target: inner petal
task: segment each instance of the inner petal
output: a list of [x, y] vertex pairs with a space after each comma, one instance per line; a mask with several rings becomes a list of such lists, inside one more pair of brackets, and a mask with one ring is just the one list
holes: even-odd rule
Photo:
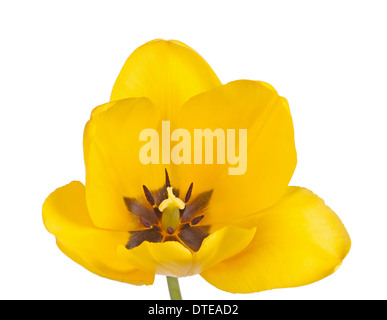
[[211, 68], [201, 56], [195, 51], [183, 43], [176, 41], [155, 40], [145, 44], [134, 51], [126, 61], [115, 83], [111, 96], [111, 101], [117, 100], [129, 97], [147, 97], [157, 105], [164, 114], [171, 114], [190, 98], [198, 93], [206, 91], [222, 84], [221, 83]]
[[[250, 215], [269, 207], [278, 201], [285, 192], [296, 165], [296, 153], [294, 140], [292, 119], [285, 99], [279, 96], [275, 90], [260, 82], [242, 80], [232, 82], [196, 96], [185, 103], [177, 114], [173, 129], [183, 128], [191, 133], [191, 143], [195, 144], [195, 136], [201, 142], [202, 152], [197, 153], [195, 149], [191, 162], [182, 163], [174, 167], [180, 185], [188, 186], [191, 181], [191, 177], [195, 177], [194, 185], [197, 192], [204, 192], [209, 189], [214, 189], [211, 199], [211, 203], [206, 211], [205, 222], [211, 224], [232, 224], [235, 219]], [[212, 148], [212, 152], [207, 153], [206, 148]], [[206, 158], [208, 154], [213, 156]]]

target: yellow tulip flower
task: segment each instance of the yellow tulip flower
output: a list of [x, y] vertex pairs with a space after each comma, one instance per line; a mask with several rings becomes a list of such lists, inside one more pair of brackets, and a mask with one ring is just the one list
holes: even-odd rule
[[305, 285], [324, 278], [336, 270], [350, 249], [350, 238], [338, 216], [317, 196], [305, 188], [288, 186], [296, 165], [296, 155], [292, 120], [287, 101], [269, 84], [258, 81], [239, 80], [223, 85], [207, 63], [193, 49], [178, 41], [153, 40], [136, 49], [126, 62], [117, 79], [111, 95], [111, 101], [94, 109], [84, 131], [84, 155], [86, 171], [86, 184], [74, 181], [54, 191], [43, 204], [43, 220], [47, 230], [55, 236], [59, 249], [82, 266], [100, 276], [137, 285], [151, 285], [156, 274], [167, 276], [171, 287], [176, 286], [176, 278], [199, 274], [207, 281], [219, 289], [234, 293], [248, 293], [271, 289]]

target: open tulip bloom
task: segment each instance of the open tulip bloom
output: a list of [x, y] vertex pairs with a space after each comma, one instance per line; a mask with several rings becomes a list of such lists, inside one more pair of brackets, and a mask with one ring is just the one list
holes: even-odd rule
[[296, 166], [296, 155], [292, 119], [287, 101], [269, 84], [259, 81], [239, 80], [223, 85], [203, 58], [188, 46], [178, 41], [153, 40], [136, 49], [124, 65], [114, 85], [110, 102], [95, 108], [85, 128], [83, 144], [86, 173], [86, 184], [74, 181], [54, 191], [45, 201], [43, 207], [43, 220], [47, 230], [55, 236], [58, 247], [73, 260], [97, 275], [135, 285], [152, 285], [156, 274], [167, 276], [172, 300], [181, 298], [177, 278], [199, 274], [209, 283], [222, 290], [234, 293], [248, 293], [277, 288], [293, 287], [309, 284], [330, 275], [339, 267], [350, 248], [350, 238], [338, 216], [317, 196], [307, 189], [288, 185]]

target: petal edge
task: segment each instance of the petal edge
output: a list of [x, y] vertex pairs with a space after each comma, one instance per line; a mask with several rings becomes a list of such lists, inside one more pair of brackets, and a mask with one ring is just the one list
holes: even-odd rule
[[254, 222], [257, 227], [256, 235], [248, 247], [238, 255], [222, 262], [201, 274], [205, 280], [222, 290], [234, 293], [249, 293], [278, 288], [294, 287], [308, 284], [319, 280], [331, 274], [336, 270], [349, 251], [351, 243], [349, 236], [343, 224], [334, 212], [317, 196], [305, 188], [289, 187], [288, 191], [281, 201], [271, 208], [260, 213], [254, 218]]

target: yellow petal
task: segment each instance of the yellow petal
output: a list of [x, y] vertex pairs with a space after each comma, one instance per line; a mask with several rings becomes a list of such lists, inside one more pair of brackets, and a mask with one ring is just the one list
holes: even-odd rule
[[350, 249], [350, 238], [343, 224], [334, 212], [324, 204], [324, 201], [305, 188], [289, 187], [285, 196], [274, 206], [256, 215], [255, 220], [245, 220], [248, 225], [254, 224], [257, 229], [254, 238], [245, 250], [205, 271], [201, 275], [211, 284], [222, 290], [235, 293], [243, 293], [254, 292], [278, 288], [292, 287], [304, 285], [317, 281], [333, 273], [338, 267]]
[[[214, 189], [208, 210], [203, 220], [203, 224], [231, 223], [236, 218], [262, 210], [274, 204], [285, 192], [296, 165], [296, 154], [291, 116], [285, 99], [281, 98], [272, 87], [267, 84], [260, 82], [241, 80], [224, 85], [194, 97], [184, 104], [174, 123], [174, 127], [188, 129], [191, 135], [193, 155], [191, 164], [182, 164], [175, 167], [175, 176], [179, 178], [180, 190], [186, 190], [192, 181], [194, 193], [198, 193]], [[195, 157], [200, 148], [194, 148], [195, 142], [195, 129], [210, 129], [212, 133], [218, 130], [220, 136], [224, 136], [224, 142], [217, 143], [223, 139], [213, 139], [213, 164], [206, 163], [205, 157], [208, 151], [203, 151], [202, 158], [202, 164], [197, 164]], [[246, 153], [243, 153], [243, 143], [239, 144], [240, 130], [247, 130], [246, 147]], [[231, 164], [232, 157], [229, 152], [241, 153], [239, 163]], [[235, 144], [227, 145], [229, 131], [234, 132]], [[202, 144], [208, 146], [204, 138]]]
[[84, 140], [84, 148], [86, 171], [86, 198], [90, 216], [96, 226], [103, 228], [118, 230], [137, 230], [141, 225], [137, 216], [130, 213], [124, 201], [124, 197], [136, 198], [141, 197], [145, 199], [143, 191], [143, 184], [151, 190], [155, 190], [161, 187], [165, 181], [164, 171], [167, 166], [161, 165], [146, 165], [141, 163], [139, 157], [140, 149], [148, 142], [140, 141], [140, 132], [145, 129], [159, 130], [161, 124], [159, 112], [149, 100], [144, 98], [132, 98], [116, 101], [100, 107], [94, 112], [85, 129]]
[[191, 97], [197, 94], [213, 88], [221, 84], [215, 73], [201, 56], [188, 46], [180, 42], [176, 41], [155, 40], [145, 44], [134, 51], [126, 61], [115, 83], [111, 96], [111, 101], [132, 97], [147, 97], [159, 108], [163, 109], [163, 118], [167, 119], [171, 112], [180, 106]]
[[241, 251], [250, 243], [254, 236], [256, 228], [248, 229], [250, 230], [232, 226], [228, 226], [212, 233], [204, 240], [198, 252], [194, 254], [194, 260], [193, 265], [189, 273], [191, 275], [197, 274], [212, 267], [220, 262], [233, 256]]
[[43, 220], [47, 230], [56, 237], [58, 246], [62, 251], [72, 259], [90, 271], [104, 277], [111, 279], [138, 285], [145, 284], [153, 284], [154, 274], [139, 270], [127, 262], [119, 259], [116, 253], [116, 249], [118, 245], [127, 243], [130, 235], [126, 232], [116, 232], [98, 229], [93, 224], [88, 215], [85, 198], [85, 189], [82, 183], [75, 181], [58, 189], [51, 194], [46, 200], [43, 205]]
[[255, 228], [249, 230], [237, 227], [229, 226], [221, 229], [213, 233], [204, 240], [202, 245], [198, 252], [194, 253], [178, 242], [174, 241], [170, 241], [162, 243], [153, 243], [146, 241], [139, 246], [129, 250], [124, 245], [118, 246], [118, 255], [139, 269], [153, 273], [176, 277], [183, 277], [197, 274], [236, 254], [245, 248], [253, 238], [255, 232]]
[[139, 246], [129, 250], [122, 245], [117, 248], [118, 255], [124, 260], [142, 270], [152, 273], [175, 277], [183, 277], [188, 275], [188, 273], [192, 266], [192, 255], [190, 251], [177, 241], [170, 241], [162, 243], [153, 243], [146, 241]]

